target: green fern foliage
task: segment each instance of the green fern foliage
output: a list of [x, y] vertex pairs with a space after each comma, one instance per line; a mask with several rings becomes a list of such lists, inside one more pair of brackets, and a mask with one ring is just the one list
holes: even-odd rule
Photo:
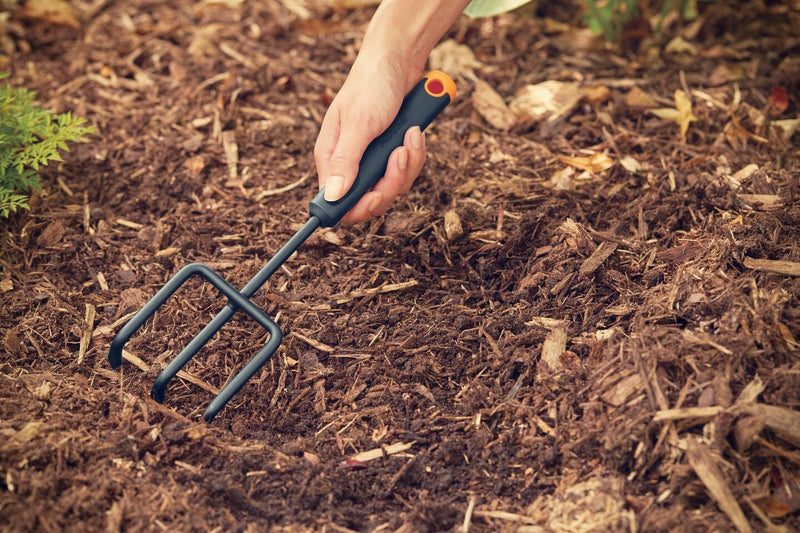
[[[36, 105], [34, 92], [24, 88], [17, 88], [5, 83], [0, 85], [0, 217], [6, 218], [18, 210], [28, 208], [28, 195], [31, 190], [41, 188], [38, 170], [51, 161], [62, 161], [60, 151], [69, 151], [68, 142], [85, 140], [86, 136], [94, 132], [94, 128], [86, 125], [85, 119], [73, 116], [69, 113], [55, 114]], [[0, 73], [0, 80], [8, 75]]]

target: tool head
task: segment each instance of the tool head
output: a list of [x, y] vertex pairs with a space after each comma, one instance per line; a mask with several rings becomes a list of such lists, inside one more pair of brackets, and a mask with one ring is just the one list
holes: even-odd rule
[[334, 203], [324, 200], [324, 188], [309, 204], [310, 217], [303, 227], [284, 245], [242, 290], [238, 291], [207, 265], [200, 263], [193, 263], [183, 268], [158, 291], [151, 299], [122, 329], [113, 340], [109, 349], [108, 360], [113, 368], [120, 367], [123, 357], [123, 347], [135, 332], [191, 277], [201, 276], [228, 297], [228, 304], [178, 355], [159, 375], [153, 385], [150, 396], [162, 403], [169, 382], [180, 370], [239, 309], [245, 312], [271, 333], [268, 342], [222, 390], [213, 400], [203, 416], [209, 422], [261, 367], [270, 359], [281, 343], [282, 333], [278, 325], [265, 313], [251, 302], [250, 298], [320, 225], [327, 227], [335, 225], [385, 173], [388, 159], [392, 151], [403, 144], [403, 137], [410, 127], [419, 126], [423, 131], [456, 95], [455, 83], [446, 75], [438, 71], [430, 71], [406, 97], [392, 124], [368, 146], [361, 160], [355, 181], [344, 197]]

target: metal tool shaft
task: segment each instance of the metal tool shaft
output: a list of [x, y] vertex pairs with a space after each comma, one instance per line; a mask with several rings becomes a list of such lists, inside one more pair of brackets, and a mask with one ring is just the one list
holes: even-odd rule
[[[157, 402], [162, 402], [168, 384], [194, 355], [229, 321], [240, 307], [233, 302], [229, 302], [203, 329], [156, 378], [151, 390], [151, 395]], [[295, 234], [245, 286], [240, 292], [247, 299], [251, 298], [277, 270], [307, 239], [319, 226], [321, 221], [316, 217], [312, 216]], [[219, 403], [217, 411], [237, 392], [250, 376], [243, 377], [247, 370], [252, 370], [251, 375], [258, 369], [248, 365], [221, 391], [206, 413], [207, 420], [212, 406]], [[271, 339], [270, 343], [258, 354], [260, 355], [273, 344]], [[251, 363], [257, 360], [257, 356]]]

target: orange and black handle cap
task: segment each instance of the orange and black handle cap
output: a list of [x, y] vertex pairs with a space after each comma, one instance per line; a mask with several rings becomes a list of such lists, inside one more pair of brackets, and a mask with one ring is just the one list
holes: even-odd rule
[[457, 91], [455, 82], [445, 73], [437, 70], [433, 70], [428, 72], [425, 76], [426, 81], [424, 86], [425, 90], [429, 95], [437, 98], [443, 96], [444, 94], [448, 94], [451, 102], [456, 98]]

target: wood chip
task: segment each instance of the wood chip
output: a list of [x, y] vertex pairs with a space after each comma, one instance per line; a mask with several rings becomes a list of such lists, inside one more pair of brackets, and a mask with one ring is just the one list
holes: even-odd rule
[[711, 496], [717, 503], [720, 508], [731, 520], [740, 533], [750, 533], [752, 529], [719, 467], [711, 450], [705, 445], [693, 439], [688, 439], [686, 454], [691, 467], [706, 487]]
[[744, 262], [744, 266], [751, 269], [761, 271], [778, 274], [793, 276], [800, 276], [800, 262], [762, 259], [754, 259], [749, 257], [745, 257]]
[[548, 333], [545, 338], [542, 348], [542, 360], [553, 370], [559, 370], [562, 365], [560, 356], [565, 352], [567, 337], [566, 329], [562, 327], [553, 327]]
[[700, 331], [694, 331], [687, 329], [682, 331], [682, 336], [688, 341], [713, 347], [726, 355], [733, 355], [733, 351], [711, 339], [710, 336]]
[[417, 441], [413, 441], [408, 443], [398, 443], [391, 445], [374, 449], [359, 453], [351, 457], [350, 459], [356, 461], [367, 462], [384, 457], [397, 454], [405, 451], [411, 448]]
[[100, 285], [101, 290], [105, 291], [109, 290], [109, 286], [108, 285], [105, 277], [103, 273], [102, 272], [98, 272], [96, 276], [98, 283], [99, 287]]
[[623, 405], [635, 394], [642, 391], [645, 386], [639, 373], [634, 373], [619, 381], [609, 390], [602, 394], [601, 398], [608, 403], [616, 407]]
[[446, 237], [449, 242], [457, 239], [462, 236], [464, 232], [460, 217], [455, 210], [451, 209], [446, 212], [444, 216], [444, 228]]
[[752, 404], [742, 407], [741, 411], [749, 415], [763, 418], [764, 426], [782, 439], [800, 448], [800, 412], [783, 407], [759, 403], [757, 404]]
[[737, 198], [754, 209], [764, 211], [770, 211], [781, 207], [784, 205], [784, 201], [779, 195], [771, 194], [737, 194]]
[[238, 176], [238, 172], [237, 168], [238, 162], [238, 146], [235, 137], [235, 132], [232, 130], [227, 130], [222, 132], [222, 141], [225, 154], [226, 160], [228, 166], [229, 180], [236, 180]]
[[741, 406], [755, 403], [758, 398], [765, 389], [765, 385], [759, 376], [755, 376], [742, 390], [737, 398], [735, 403]]
[[586, 276], [594, 272], [598, 268], [614, 253], [618, 246], [616, 243], [612, 243], [607, 241], [603, 241], [588, 258], [584, 261], [579, 270], [580, 275]]
[[86, 353], [91, 342], [96, 312], [95, 306], [87, 303], [86, 306], [84, 327], [80, 341], [77, 362], [78, 365], [82, 364]]

